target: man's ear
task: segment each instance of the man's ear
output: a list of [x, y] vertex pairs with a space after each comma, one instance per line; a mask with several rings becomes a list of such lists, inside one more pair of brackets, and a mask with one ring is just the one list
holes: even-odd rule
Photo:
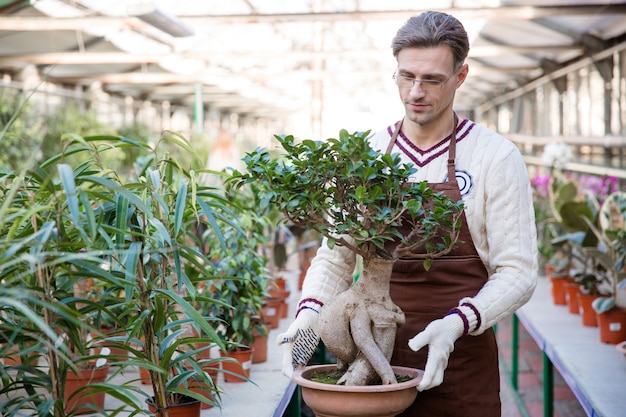
[[457, 77], [456, 88], [458, 89], [464, 82], [467, 77], [468, 73], [468, 64], [464, 64], [459, 70], [457, 73]]

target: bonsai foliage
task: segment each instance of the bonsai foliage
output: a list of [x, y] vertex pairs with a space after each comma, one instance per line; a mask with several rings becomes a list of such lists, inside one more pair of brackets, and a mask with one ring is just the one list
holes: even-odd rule
[[327, 238], [327, 244], [344, 246], [363, 258], [364, 271], [357, 283], [324, 306], [319, 317], [319, 333], [326, 346], [337, 355], [339, 368], [345, 372], [339, 383], [349, 385], [363, 385], [379, 381], [385, 384], [397, 383], [390, 362], [397, 327], [404, 323], [404, 314], [389, 298], [389, 281], [394, 261], [400, 258], [422, 259], [427, 269], [433, 259], [450, 251], [458, 239], [462, 202], [456, 202], [430, 188], [425, 182], [413, 183], [408, 180], [415, 171], [413, 166], [401, 164], [399, 156], [383, 154], [371, 148], [367, 138], [368, 132], [350, 134], [343, 129], [338, 139], [332, 138], [322, 141], [305, 140], [297, 144], [293, 136], [275, 136], [285, 151], [284, 159], [272, 158], [267, 150], [258, 149], [244, 157], [248, 173], [235, 172], [231, 180], [236, 186], [253, 182], [260, 192], [261, 207], [276, 205], [293, 224], [316, 231]]
[[[430, 240], [436, 232], [446, 229], [458, 232], [458, 217], [463, 203], [451, 201], [441, 193], [436, 193], [424, 183], [409, 183], [409, 177], [417, 170], [412, 165], [400, 164], [400, 156], [381, 153], [371, 148], [367, 140], [368, 132], [349, 133], [343, 129], [338, 139], [331, 138], [325, 141], [305, 140], [297, 144], [293, 136], [275, 136], [285, 151], [284, 159], [272, 158], [268, 150], [258, 149], [243, 157], [248, 171], [245, 175], [235, 171], [232, 180], [239, 184], [253, 182], [259, 188], [261, 208], [276, 204], [291, 223], [314, 230], [327, 237], [330, 248], [336, 244], [347, 247], [365, 259], [377, 256], [388, 259], [405, 255], [424, 244], [427, 253], [422, 257], [427, 262], [437, 254], [450, 249], [455, 241], [455, 233], [444, 235], [441, 240]], [[384, 245], [397, 238], [403, 244], [400, 253], [392, 254]], [[406, 222], [412, 225], [412, 233], [405, 237], [397, 229]]]

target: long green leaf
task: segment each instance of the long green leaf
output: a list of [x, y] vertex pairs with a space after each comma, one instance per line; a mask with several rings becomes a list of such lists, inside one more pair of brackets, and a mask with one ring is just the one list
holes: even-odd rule
[[187, 194], [188, 184], [185, 182], [180, 185], [177, 193], [175, 209], [174, 214], [174, 236], [178, 236], [182, 227], [183, 223], [187, 200]]

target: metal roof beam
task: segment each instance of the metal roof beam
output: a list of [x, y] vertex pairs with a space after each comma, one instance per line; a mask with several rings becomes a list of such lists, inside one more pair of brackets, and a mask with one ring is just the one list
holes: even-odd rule
[[[315, 55], [319, 56], [320, 52], [310, 51], [289, 51], [276, 53], [266, 52], [235, 53], [173, 54], [131, 54], [123, 52], [67, 52], [28, 54], [20, 55], [0, 56], [0, 63], [13, 62], [24, 62], [39, 65], [75, 65], [106, 64], [157, 63], [167, 58], [186, 59], [197, 59], [209, 61], [221, 59], [234, 59], [241, 58], [248, 59], [252, 57], [263, 58], [275, 58], [279, 56], [293, 60], [310, 58]], [[573, 45], [515, 46], [497, 45], [472, 46], [469, 53], [472, 58], [495, 56], [513, 53], [524, 54], [542, 52], [582, 52], [582, 47]], [[345, 51], [325, 51], [320, 54], [327, 56], [344, 56], [354, 55], [362, 58], [366, 55], [377, 55], [388, 52], [389, 50], [371, 50], [365, 51], [361, 50]]]
[[[234, 15], [190, 16], [178, 16], [181, 20], [190, 25], [243, 24], [297, 22], [324, 22], [365, 20], [405, 19], [428, 9], [421, 9], [417, 8], [409, 10], [329, 12], [305, 13], [248, 14]], [[535, 19], [553, 16], [574, 15], [585, 15], [622, 14], [626, 13], [626, 4], [614, 4], [600, 6], [596, 4], [584, 5], [552, 6], [502, 6], [490, 8], [443, 8], [439, 10], [448, 12], [462, 19]], [[0, 16], [0, 30], [17, 31], [74, 30], [83, 30], [96, 26], [108, 26], [112, 25], [142, 27], [146, 24], [133, 17], [123, 17], [87, 16], [76, 18], [59, 18], [15, 16]]]

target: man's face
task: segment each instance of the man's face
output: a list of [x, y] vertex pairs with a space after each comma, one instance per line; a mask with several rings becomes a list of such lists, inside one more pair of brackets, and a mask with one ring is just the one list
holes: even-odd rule
[[454, 71], [453, 55], [451, 49], [446, 45], [433, 48], [406, 48], [401, 50], [397, 56], [398, 66], [396, 73], [396, 82], [398, 86], [400, 97], [405, 107], [407, 118], [418, 125], [425, 125], [434, 122], [452, 106], [456, 89], [463, 83], [467, 75], [467, 65], [463, 65], [458, 71]]

